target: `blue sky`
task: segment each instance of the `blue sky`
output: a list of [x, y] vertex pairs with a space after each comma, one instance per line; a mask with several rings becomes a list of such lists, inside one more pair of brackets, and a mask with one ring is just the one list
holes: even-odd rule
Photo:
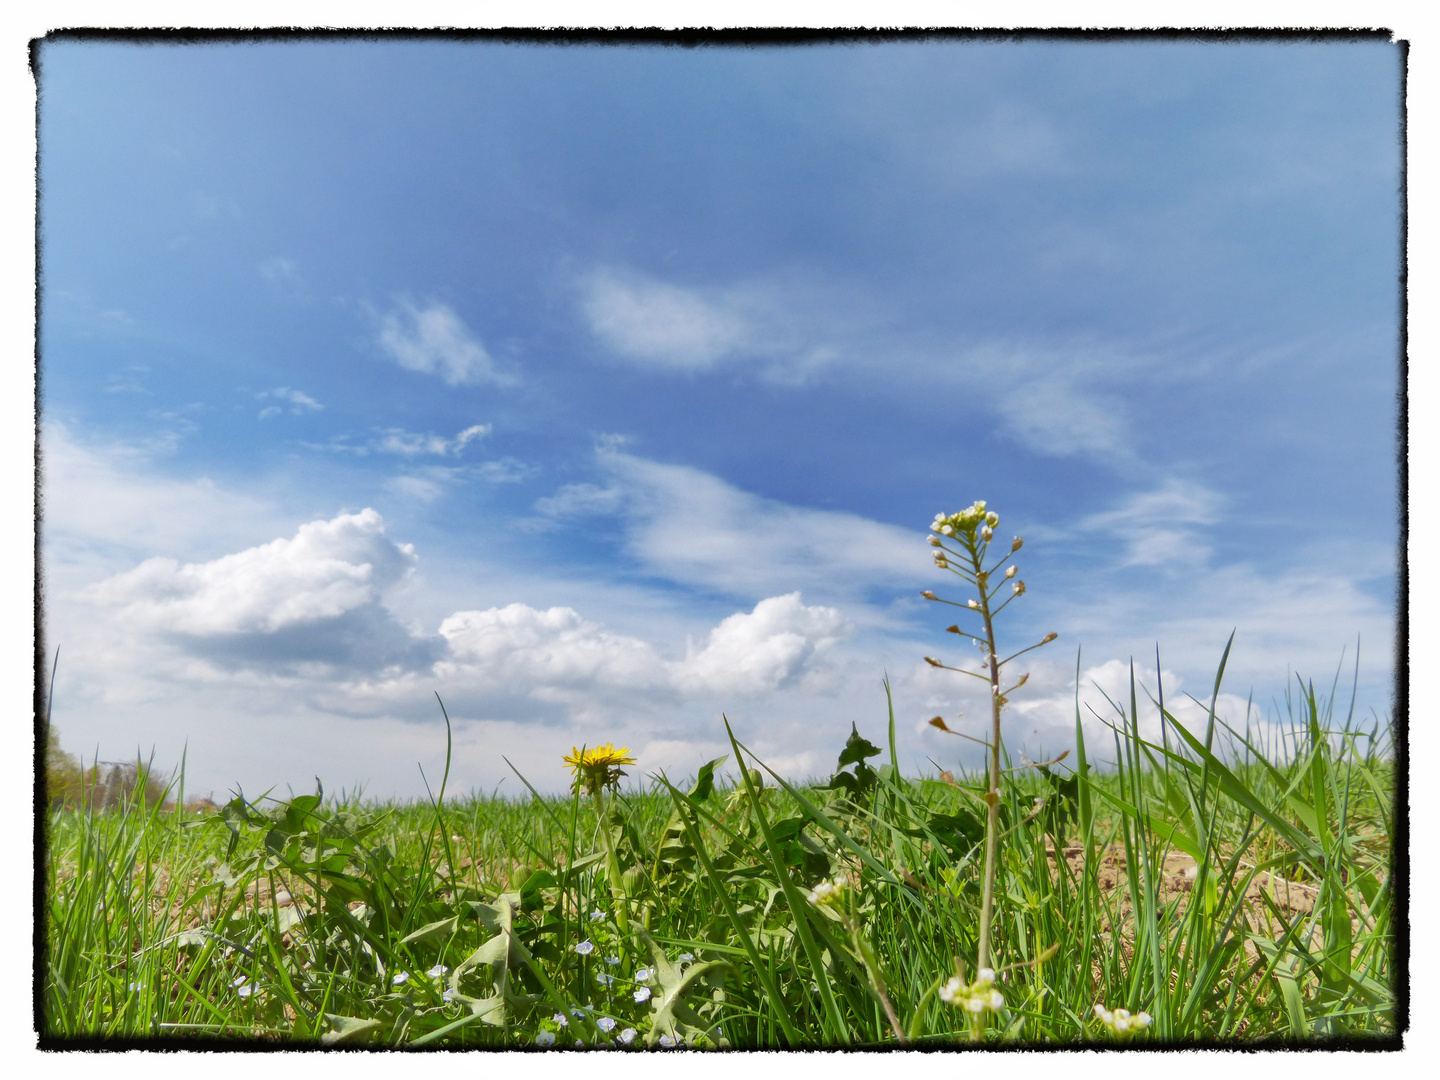
[[1020, 565], [1030, 589], [1000, 631], [1018, 646], [1056, 630], [1006, 720], [1012, 750], [1063, 750], [1073, 732], [1077, 647], [1082, 698], [1103, 713], [1132, 659], [1152, 689], [1157, 642], [1169, 701], [1205, 695], [1232, 628], [1225, 714], [1241, 725], [1252, 692], [1263, 723], [1295, 670], [1326, 686], [1361, 641], [1357, 714], [1389, 714], [1396, 610], [1400, 54], [1386, 44], [924, 42], [762, 49], [567, 48], [395, 40], [182, 47], [54, 41], [41, 50], [42, 379], [47, 635], [62, 652], [54, 718], [68, 747], [112, 760], [143, 751], [186, 767], [192, 791], [362, 785], [375, 796], [421, 794], [444, 758], [435, 691], [457, 721], [453, 786], [492, 789], [515, 763], [538, 786], [558, 789], [571, 745], [616, 740], [639, 752], [639, 771], [683, 772], [724, 751], [721, 712], [764, 758], [797, 775], [828, 773], [852, 723], [881, 743], [888, 672], [906, 770], [974, 763], [962, 744], [924, 726], [936, 712], [977, 734], [984, 706], [960, 677], [930, 671], [922, 656], [955, 657], [946, 615], [918, 592], [956, 592], [931, 564], [924, 534], [934, 515], [984, 498], [1026, 542]]

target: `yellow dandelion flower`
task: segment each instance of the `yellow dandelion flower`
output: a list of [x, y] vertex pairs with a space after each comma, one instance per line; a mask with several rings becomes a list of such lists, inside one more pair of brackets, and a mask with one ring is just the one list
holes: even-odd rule
[[564, 763], [570, 767], [575, 777], [574, 786], [583, 785], [587, 793], [593, 794], [606, 787], [615, 787], [620, 777], [626, 775], [618, 766], [636, 763], [636, 759], [629, 755], [628, 747], [615, 748], [612, 742], [592, 748], [572, 748], [572, 753], [564, 758]]

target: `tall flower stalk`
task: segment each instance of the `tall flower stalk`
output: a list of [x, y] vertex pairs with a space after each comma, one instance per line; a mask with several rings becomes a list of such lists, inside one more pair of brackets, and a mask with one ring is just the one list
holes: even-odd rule
[[[992, 969], [991, 947], [999, 826], [998, 810], [1001, 767], [1001, 716], [1009, 695], [1023, 685], [1029, 676], [1023, 673], [1011, 687], [1002, 690], [1001, 673], [1005, 666], [1024, 653], [1054, 640], [1058, 635], [1052, 632], [1040, 641], [1003, 659], [998, 658], [993, 619], [1027, 590], [1024, 581], [1017, 577], [1018, 567], [1011, 560], [1024, 544], [1018, 535], [1003, 556], [987, 567], [986, 561], [999, 517], [980, 500], [967, 509], [951, 515], [936, 515], [929, 541], [937, 567], [955, 574], [979, 592], [963, 604], [941, 598], [928, 589], [921, 594], [928, 600], [950, 604], [980, 615], [983, 633], [978, 636], [952, 624], [947, 630], [977, 643], [983, 656], [980, 672], [944, 664], [935, 658], [925, 657], [930, 665], [980, 678], [990, 687], [991, 721], [988, 786], [984, 798], [988, 809], [977, 966], [981, 971]], [[942, 718], [936, 716], [930, 724], [949, 731]], [[1007, 590], [1009, 594], [997, 604], [996, 600]]]
[[572, 748], [572, 753], [564, 758], [564, 762], [571, 767], [574, 778], [571, 790], [578, 791], [582, 789], [594, 800], [602, 843], [605, 850], [617, 925], [623, 933], [628, 933], [628, 915], [626, 899], [618, 856], [611, 833], [604, 795], [606, 790], [614, 791], [618, 786], [619, 778], [627, 774], [618, 766], [635, 763], [635, 758], [628, 756], [628, 747], [615, 749], [612, 742], [595, 748]]

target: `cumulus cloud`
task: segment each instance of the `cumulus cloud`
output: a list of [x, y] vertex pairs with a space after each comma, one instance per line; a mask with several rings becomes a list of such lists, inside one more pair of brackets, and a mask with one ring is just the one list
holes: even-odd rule
[[280, 387], [255, 394], [257, 400], [275, 400], [286, 404], [268, 405], [259, 412], [259, 419], [265, 419], [279, 415], [288, 410], [292, 415], [301, 415], [307, 412], [323, 410], [323, 405], [301, 391], [285, 387]]
[[752, 696], [777, 689], [794, 679], [813, 659], [853, 633], [853, 627], [835, 607], [805, 607], [798, 592], [763, 600], [749, 613], [732, 614], [711, 631], [703, 648], [690, 652], [682, 663], [672, 666], [672, 678], [685, 696]]
[[756, 697], [790, 685], [809, 670], [823, 653], [854, 630], [837, 609], [804, 605], [799, 593], [761, 600], [752, 611], [732, 614], [711, 630], [702, 648], [689, 647], [682, 660], [665, 660], [653, 644], [613, 632], [564, 606], [541, 611], [518, 603], [502, 608], [456, 613], [443, 621], [439, 632], [450, 644], [450, 654], [436, 666], [437, 673], [466, 680], [529, 688], [530, 695], [542, 700], [571, 701], [582, 695], [621, 696], [634, 702], [679, 701], [729, 696]]
[[536, 504], [537, 511], [554, 519], [583, 514], [618, 513], [625, 521], [627, 550], [651, 572], [674, 581], [738, 595], [762, 595], [794, 590], [851, 597], [871, 586], [911, 585], [925, 573], [930, 561], [922, 534], [847, 513], [797, 507], [745, 492], [708, 473], [690, 467], [653, 462], [604, 445], [597, 452], [597, 460], [610, 479], [608, 485], [572, 484]]
[[405, 369], [437, 376], [451, 386], [491, 384], [501, 386], [512, 385], [519, 381], [511, 374], [500, 370], [478, 338], [451, 308], [435, 301], [422, 308], [403, 298], [395, 308], [381, 318], [379, 343]]
[[81, 598], [109, 610], [117, 625], [167, 638], [204, 658], [240, 666], [287, 665], [304, 661], [342, 665], [414, 663], [427, 650], [382, 607], [383, 596], [412, 573], [417, 561], [412, 545], [394, 543], [385, 535], [382, 517], [371, 509], [301, 526], [293, 538], [280, 539], [205, 563], [183, 563], [160, 556], [82, 590]]
[[294, 535], [201, 564], [157, 557], [81, 590], [81, 599], [106, 612], [113, 625], [164, 640], [187, 655], [228, 668], [293, 673], [306, 664], [367, 671], [362, 679], [423, 677], [446, 679], [464, 692], [571, 704], [594, 696], [639, 707], [719, 696], [753, 697], [790, 685], [812, 668], [824, 652], [851, 632], [850, 624], [833, 608], [805, 606], [798, 592], [770, 598], [715, 625], [701, 648], [689, 647], [682, 659], [669, 659], [651, 642], [614, 632], [565, 606], [541, 610], [522, 604], [450, 614], [434, 636], [402, 626], [384, 604], [388, 595], [414, 573], [418, 560], [412, 546], [391, 541], [380, 514], [368, 509], [302, 525]]

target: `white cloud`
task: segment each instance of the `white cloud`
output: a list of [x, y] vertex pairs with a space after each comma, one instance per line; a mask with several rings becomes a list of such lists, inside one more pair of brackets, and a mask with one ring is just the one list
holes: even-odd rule
[[664, 660], [654, 645], [631, 636], [614, 633], [563, 606], [540, 611], [518, 603], [488, 610], [455, 613], [442, 622], [440, 632], [450, 644], [450, 654], [436, 666], [437, 673], [511, 688], [521, 687], [540, 700], [577, 701], [602, 695], [614, 700], [618, 691], [633, 707], [648, 708], [659, 702], [727, 697], [759, 697], [793, 682], [811, 668], [821, 654], [854, 631], [837, 609], [805, 606], [798, 593], [761, 600], [751, 612], [732, 614], [711, 630], [702, 649], [688, 648], [684, 660]]
[[451, 386], [492, 384], [500, 386], [513, 385], [518, 381], [514, 375], [499, 369], [480, 341], [453, 310], [444, 304], [433, 301], [423, 309], [403, 298], [381, 320], [379, 340], [383, 348], [405, 369], [438, 376]]
[[106, 612], [112, 626], [128, 633], [148, 633], [177, 646], [182, 652], [222, 666], [287, 671], [306, 664], [327, 666], [406, 665], [422, 661], [433, 647], [399, 626], [382, 604], [383, 597], [412, 574], [417, 560], [411, 545], [396, 545], [385, 536], [383, 519], [372, 509], [302, 525], [296, 535], [203, 563], [185, 563], [159, 556], [81, 590], [78, 598]]
[[[301, 391], [285, 387], [280, 387], [255, 394], [257, 400], [274, 399], [288, 404], [290, 412], [294, 415], [300, 415], [306, 412], [319, 411], [325, 407]], [[266, 406], [260, 411], [259, 418], [264, 419], [281, 414], [287, 409], [281, 405]]]
[[676, 683], [687, 696], [752, 696], [781, 687], [817, 656], [853, 633], [853, 628], [835, 607], [805, 607], [798, 592], [762, 600], [749, 614], [738, 613], [728, 617], [711, 631], [703, 649], [688, 654], [686, 660], [673, 668]]
[[1212, 550], [1193, 526], [1215, 525], [1220, 519], [1220, 510], [1224, 500], [1220, 495], [1198, 484], [1171, 478], [1157, 490], [1131, 496], [1117, 509], [1087, 516], [1078, 525], [1082, 530], [1108, 533], [1122, 540], [1126, 552], [1120, 566], [1202, 565]]
[[430, 433], [410, 432], [398, 427], [376, 429], [376, 434], [364, 443], [351, 443], [348, 435], [335, 436], [327, 444], [301, 443], [309, 448], [365, 456], [371, 453], [387, 453], [409, 458], [425, 455], [436, 456], [460, 456], [469, 444], [490, 435], [493, 425], [477, 424], [464, 429], [452, 438]]
[[723, 299], [702, 297], [699, 293], [635, 274], [600, 268], [585, 281], [582, 306], [593, 331], [616, 353], [628, 359], [679, 370], [705, 370], [724, 356], [746, 347], [753, 334], [744, 317]]
[[681, 583], [738, 595], [771, 595], [796, 589], [824, 596], [854, 596], [870, 586], [912, 584], [924, 575], [930, 561], [923, 534], [841, 512], [800, 508], [742, 491], [714, 476], [690, 467], [657, 463], [602, 446], [596, 457], [610, 479], [609, 486], [570, 485], [536, 505], [539, 512], [555, 517], [617, 510], [625, 520], [628, 550], [650, 572]]

